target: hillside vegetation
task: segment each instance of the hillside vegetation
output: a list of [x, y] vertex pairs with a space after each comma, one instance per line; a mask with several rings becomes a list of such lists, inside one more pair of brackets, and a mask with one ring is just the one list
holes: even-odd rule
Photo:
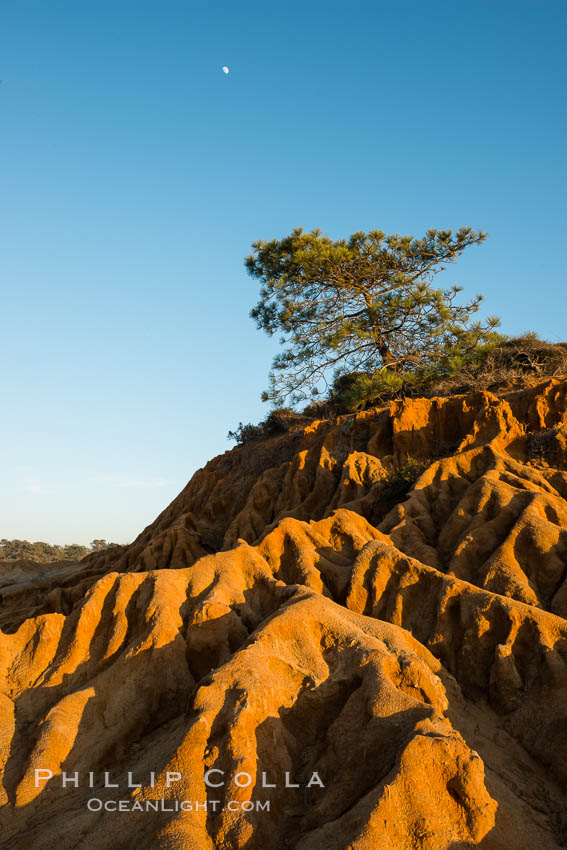
[[261, 439], [296, 428], [302, 427], [317, 419], [332, 419], [342, 415], [368, 409], [392, 400], [413, 397], [449, 396], [485, 389], [496, 392], [523, 387], [546, 376], [567, 374], [567, 343], [550, 343], [540, 339], [536, 334], [530, 333], [516, 338], [503, 338], [493, 344], [480, 347], [463, 360], [412, 372], [388, 373], [381, 369], [373, 373], [350, 373], [336, 377], [326, 397], [309, 404], [299, 412], [291, 408], [277, 408], [270, 411], [264, 420], [257, 424], [239, 424], [235, 430], [228, 433], [227, 437], [240, 444], [252, 440]]

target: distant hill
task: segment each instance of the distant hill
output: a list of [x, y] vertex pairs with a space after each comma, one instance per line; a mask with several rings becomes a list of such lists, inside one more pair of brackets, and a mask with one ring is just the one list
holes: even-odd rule
[[5, 538], [0, 541], [0, 560], [20, 560], [25, 559], [41, 563], [70, 560], [68, 561], [79, 560], [92, 553], [101, 551], [117, 545], [102, 539], [93, 540], [89, 547], [77, 544], [59, 545], [53, 545], [40, 541], [32, 542], [17, 539], [11, 540]]

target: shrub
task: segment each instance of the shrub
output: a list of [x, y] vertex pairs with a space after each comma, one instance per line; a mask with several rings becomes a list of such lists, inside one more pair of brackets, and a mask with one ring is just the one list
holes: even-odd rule
[[356, 372], [336, 376], [329, 395], [328, 403], [336, 414], [348, 413], [378, 405], [388, 400], [408, 396], [418, 396], [449, 395], [503, 384], [526, 377], [551, 376], [567, 372], [567, 343], [550, 343], [539, 339], [533, 331], [512, 339], [495, 334], [492, 340], [479, 346], [465, 355], [461, 353], [450, 353], [442, 360], [414, 371], [394, 373], [383, 369], [373, 372]]
[[246, 425], [240, 422], [236, 430], [228, 432], [227, 438], [235, 441], [239, 445], [255, 440], [262, 439], [286, 432], [295, 427], [300, 427], [309, 423], [311, 418], [298, 413], [289, 408], [278, 408], [271, 411], [264, 420], [257, 424], [248, 423]]
[[405, 460], [393, 467], [383, 481], [380, 488], [379, 499], [381, 506], [386, 512], [403, 500], [418, 479], [428, 466], [426, 462], [417, 459], [407, 454]]
[[229, 430], [226, 439], [235, 440], [238, 445], [257, 439], [263, 436], [261, 424], [259, 425], [255, 425], [251, 423], [243, 424], [241, 421], [234, 431]]
[[508, 339], [498, 346], [490, 350], [479, 365], [486, 371], [501, 371], [513, 376], [534, 374], [535, 375], [551, 375], [567, 371], [567, 343], [551, 343], [539, 339], [535, 333], [531, 332], [519, 337]]
[[336, 376], [332, 386], [329, 401], [338, 414], [348, 413], [379, 404], [383, 399], [392, 398], [404, 393], [408, 387], [416, 382], [416, 373], [395, 373], [385, 369], [382, 369], [374, 373], [364, 372], [358, 372]]

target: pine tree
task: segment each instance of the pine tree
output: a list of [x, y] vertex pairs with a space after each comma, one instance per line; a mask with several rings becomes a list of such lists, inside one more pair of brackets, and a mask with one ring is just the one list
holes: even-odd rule
[[261, 397], [278, 405], [289, 399], [293, 405], [317, 395], [323, 385], [328, 386], [331, 373], [334, 377], [355, 372], [375, 373], [378, 369], [391, 376], [426, 368], [427, 364], [456, 361], [494, 337], [499, 320], [490, 316], [485, 324], [471, 321], [483, 297], [479, 295], [465, 305], [457, 303], [460, 286], [443, 289], [433, 287], [434, 277], [456, 259], [468, 246], [482, 243], [487, 235], [467, 227], [454, 233], [450, 230], [429, 230], [423, 238], [385, 234], [378, 230], [354, 233], [349, 239], [333, 241], [318, 230], [306, 233], [300, 227], [281, 240], [253, 242], [253, 253], [244, 260], [249, 273], [261, 282], [260, 300], [250, 313], [259, 328], [271, 335], [279, 331], [284, 351], [275, 357], [270, 378], [270, 389]]

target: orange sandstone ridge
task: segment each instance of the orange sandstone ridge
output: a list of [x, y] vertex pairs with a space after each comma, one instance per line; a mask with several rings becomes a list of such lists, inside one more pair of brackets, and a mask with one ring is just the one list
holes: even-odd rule
[[[407, 400], [232, 449], [200, 469], [173, 503], [129, 546], [91, 555], [77, 566], [0, 569], [0, 678], [1, 848], [224, 850], [423, 850], [559, 848], [567, 845], [567, 380], [553, 379], [499, 396], [486, 392], [443, 398]], [[382, 497], [385, 479], [408, 455], [424, 462], [424, 471], [401, 503], [388, 510]]]

